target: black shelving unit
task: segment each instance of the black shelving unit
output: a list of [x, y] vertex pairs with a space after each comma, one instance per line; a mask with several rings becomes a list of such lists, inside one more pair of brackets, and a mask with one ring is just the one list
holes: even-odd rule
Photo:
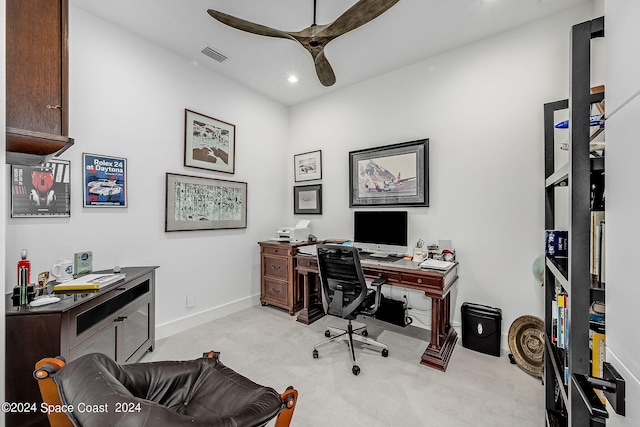
[[[591, 375], [589, 339], [589, 311], [592, 295], [592, 278], [590, 264], [591, 202], [591, 175], [593, 162], [590, 158], [590, 117], [593, 104], [604, 100], [604, 93], [592, 94], [590, 77], [591, 59], [591, 42], [593, 38], [604, 37], [604, 16], [573, 26], [571, 32], [571, 98], [544, 104], [545, 172], [546, 203], [545, 212], [545, 230], [555, 229], [556, 214], [555, 195], [557, 187], [568, 187], [569, 228], [568, 233], [568, 256], [564, 258], [545, 258], [545, 361], [544, 370], [546, 421], [547, 426], [565, 426], [580, 427], [605, 425], [604, 419], [590, 414], [572, 378], [574, 373]], [[565, 350], [552, 343], [553, 329], [553, 302], [556, 298], [556, 283], [568, 294], [568, 345]], [[561, 167], [555, 166], [554, 139], [554, 112], [569, 109], [569, 162]], [[565, 384], [565, 367], [568, 367], [568, 380]]]

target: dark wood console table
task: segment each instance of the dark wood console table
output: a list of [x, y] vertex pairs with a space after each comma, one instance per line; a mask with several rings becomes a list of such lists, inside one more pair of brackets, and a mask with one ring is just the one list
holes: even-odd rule
[[[36, 403], [38, 410], [34, 412], [6, 413], [6, 425], [25, 426], [49, 426], [46, 414], [39, 410], [42, 401], [37, 383], [33, 377], [35, 363], [45, 357], [63, 356], [68, 362], [85, 354], [96, 352], [104, 353], [120, 363], [135, 363], [148, 351], [153, 351], [155, 343], [155, 267], [124, 267], [121, 272], [126, 275], [123, 280], [104, 286], [98, 291], [82, 291], [54, 294], [62, 299], [53, 304], [36, 307], [14, 308], [9, 294], [5, 299], [6, 323], [5, 398], [7, 402]], [[55, 282], [50, 282], [51, 289]]]
[[[445, 371], [457, 341], [457, 333], [450, 323], [450, 291], [456, 283], [458, 278], [457, 270], [458, 264], [445, 272], [423, 269], [412, 261], [399, 260], [394, 263], [361, 259], [364, 273], [367, 278], [386, 277], [390, 286], [398, 286], [423, 291], [432, 301], [432, 320], [430, 341], [421, 358], [421, 364]], [[324, 315], [318, 291], [319, 286], [317, 261], [316, 257], [303, 254], [296, 254], [296, 274], [295, 280], [302, 283], [304, 291], [304, 306], [297, 320], [308, 325]], [[300, 283], [296, 283], [296, 287], [300, 288]]]

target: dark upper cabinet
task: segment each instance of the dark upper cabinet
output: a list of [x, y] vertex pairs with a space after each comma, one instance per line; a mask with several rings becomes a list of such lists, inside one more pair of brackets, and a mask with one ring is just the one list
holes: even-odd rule
[[32, 164], [42, 163], [49, 156], [59, 154], [74, 143], [68, 135], [68, 0], [6, 0], [6, 111], [7, 163]]

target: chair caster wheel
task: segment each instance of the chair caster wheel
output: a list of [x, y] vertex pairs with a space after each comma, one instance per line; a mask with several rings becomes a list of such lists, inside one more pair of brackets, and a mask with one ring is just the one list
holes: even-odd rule
[[313, 357], [314, 359], [318, 359], [319, 357], [318, 351], [317, 350], [313, 350]]
[[363, 337], [367, 337], [369, 335], [367, 330], [363, 330], [361, 333], [361, 334]]
[[352, 373], [357, 376], [360, 372], [360, 370], [359, 366], [355, 365], [354, 365], [352, 369]]
[[326, 330], [324, 334], [325, 336], [325, 337], [329, 338], [331, 335], [330, 331], [328, 330]]
[[388, 349], [383, 349], [381, 353], [383, 357], [388, 357], [389, 351], [388, 353]]

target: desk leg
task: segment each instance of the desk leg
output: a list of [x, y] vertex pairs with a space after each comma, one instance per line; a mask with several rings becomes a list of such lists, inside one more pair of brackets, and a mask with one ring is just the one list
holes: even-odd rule
[[[303, 276], [303, 280], [304, 298], [303, 297], [304, 306], [297, 318], [297, 321], [306, 325], [312, 323], [325, 315], [321, 307], [318, 306], [318, 304], [311, 304], [311, 291], [309, 281], [309, 273], [305, 271], [298, 273]], [[299, 277], [299, 274], [296, 279], [296, 281]]]
[[429, 366], [445, 372], [457, 340], [457, 334], [450, 324], [450, 302], [449, 293], [443, 298], [438, 298], [432, 297], [432, 318], [431, 341], [421, 358], [421, 364]]

